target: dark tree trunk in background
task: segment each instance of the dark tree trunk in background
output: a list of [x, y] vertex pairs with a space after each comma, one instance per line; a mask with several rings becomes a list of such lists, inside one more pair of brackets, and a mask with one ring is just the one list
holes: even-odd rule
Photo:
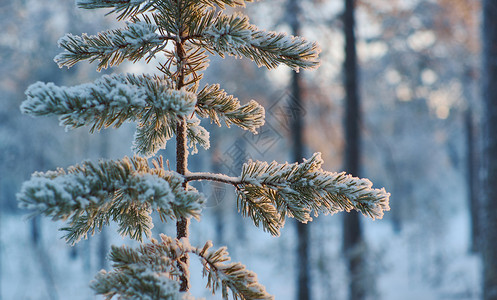
[[[303, 105], [302, 84], [302, 80], [301, 73], [292, 72], [290, 110], [291, 122], [290, 126], [293, 145], [292, 148], [292, 160], [296, 162], [302, 162], [304, 157], [303, 140], [303, 122], [302, 109]], [[309, 233], [309, 224], [304, 224], [296, 221], [297, 243], [297, 253], [296, 257], [297, 273], [297, 287], [296, 300], [307, 300], [311, 299], [309, 246], [310, 242]], [[294, 36], [299, 36], [301, 27], [300, 18], [301, 15], [300, 0], [290, 0], [288, 4], [288, 19]]]
[[[236, 226], [236, 235], [237, 239], [242, 246], [245, 243], [247, 238], [247, 234], [245, 224], [243, 219], [238, 217], [235, 218]], [[244, 153], [241, 155], [237, 155], [235, 161], [234, 160], [236, 173], [240, 175], [242, 168], [243, 164], [247, 162], [246, 152], [242, 152]], [[239, 136], [236, 140], [235, 142], [237, 146], [238, 149], [247, 149], [247, 147], [245, 139]]]
[[477, 148], [475, 140], [475, 129], [472, 111], [470, 108], [466, 112], [466, 116], [465, 120], [466, 126], [467, 159], [467, 174], [468, 196], [468, 203], [470, 210], [470, 222], [471, 230], [470, 228], [471, 238], [470, 250], [473, 254], [479, 251], [479, 217], [478, 208], [479, 210], [477, 191], [476, 187], [478, 183], [478, 173], [476, 151]]
[[[31, 240], [33, 244], [34, 247], [39, 247], [40, 245], [41, 236], [40, 221], [40, 216], [34, 216], [31, 220], [31, 226], [30, 230]], [[47, 160], [44, 151], [38, 151], [38, 155], [35, 156], [35, 160], [34, 165], [35, 165], [37, 170], [43, 170], [45, 169], [47, 164]], [[40, 147], [41, 145], [42, 149], [44, 149], [43, 147], [45, 143], [42, 139]]]
[[[345, 39], [345, 55], [344, 70], [346, 99], [345, 118], [345, 171], [355, 176], [360, 176], [360, 127], [361, 121], [360, 102], [358, 88], [357, 59], [356, 48], [354, 6], [354, 0], [345, 0], [345, 9], [343, 19], [343, 23]], [[363, 282], [363, 255], [362, 246], [363, 242], [362, 231], [359, 215], [356, 211], [344, 214], [343, 225], [343, 247], [347, 261], [348, 277], [349, 287], [348, 285], [349, 300], [357, 300], [365, 298], [365, 288]]]
[[485, 300], [497, 299], [497, 187], [497, 2], [494, 0], [483, 0], [483, 89], [485, 120], [485, 126], [484, 130], [485, 134], [485, 158], [484, 165], [486, 165], [485, 188], [486, 194], [484, 206], [484, 222], [482, 228], [483, 282], [483, 295]]
[[[98, 269], [107, 269], [108, 265], [107, 260], [107, 254], [109, 250], [108, 233], [107, 228], [103, 227], [99, 235], [98, 248]], [[111, 138], [108, 131], [104, 130], [104, 131], [100, 132], [100, 138], [99, 136], [100, 142], [100, 151], [99, 157], [109, 159], [109, 153], [110, 143], [109, 139]]]
[[[296, 221], [297, 239], [297, 258], [298, 274], [297, 278], [298, 282], [297, 291], [297, 300], [307, 300], [311, 299], [310, 282], [310, 268], [309, 249], [310, 239], [309, 235], [310, 223], [306, 224]], [[302, 119], [300, 115], [296, 114], [292, 124], [293, 144], [293, 161], [302, 163], [304, 155], [303, 151], [302, 128]], [[292, 82], [292, 95], [293, 93], [291, 109], [295, 112], [302, 105], [301, 84], [301, 78], [300, 73], [293, 73]]]
[[[224, 195], [218, 191], [222, 190], [220, 189], [226, 188], [222, 185], [217, 183], [212, 183], [211, 188], [211, 193], [210, 197], [215, 201], [214, 205], [215, 225], [216, 241], [218, 245], [225, 245], [225, 223], [226, 221], [224, 216], [225, 214], [223, 202]], [[218, 161], [214, 161], [213, 170], [214, 173], [220, 173], [220, 166]]]
[[[213, 207], [213, 211], [215, 218], [215, 231], [216, 235], [215, 240], [218, 245], [226, 245], [225, 238], [225, 221], [226, 223], [224, 204], [223, 202], [224, 198], [224, 193], [221, 193], [225, 187], [224, 185], [213, 182], [210, 186], [210, 196], [208, 197], [212, 203]], [[211, 148], [213, 154], [211, 158], [212, 164], [212, 171], [215, 173], [222, 173], [222, 158], [220, 152], [220, 147], [219, 138], [217, 138], [213, 135], [214, 138], [211, 138]]]
[[[2, 209], [0, 209], [0, 300], [2, 300], [2, 289], [3, 275], [2, 270], [3, 266], [2, 263], [3, 257], [3, 253], [2, 248], [3, 250], [2, 235]], [[0, 204], [1, 206], [1, 201]]]

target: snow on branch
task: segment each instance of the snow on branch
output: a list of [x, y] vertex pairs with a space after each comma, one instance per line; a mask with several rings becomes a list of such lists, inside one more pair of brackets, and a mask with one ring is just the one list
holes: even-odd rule
[[311, 213], [317, 216], [319, 212], [326, 214], [331, 214], [341, 211], [349, 211], [354, 209], [373, 219], [383, 217], [383, 212], [389, 210], [389, 194], [383, 189], [373, 189], [371, 181], [354, 177], [344, 173], [328, 172], [321, 169], [322, 161], [320, 153], [316, 153], [309, 159], [300, 164], [279, 164], [275, 162], [270, 163], [257, 161], [251, 161], [243, 165], [240, 182], [237, 186], [238, 201], [239, 209], [243, 215], [251, 217], [256, 226], [262, 225], [264, 229], [274, 235], [279, 235], [279, 230], [284, 224], [285, 216], [294, 217], [299, 221], [305, 223], [312, 220]]
[[254, 25], [251, 25], [247, 16], [237, 13], [230, 16], [220, 13], [208, 28], [203, 31], [201, 38], [202, 44], [218, 54], [222, 57], [226, 54], [238, 57], [246, 57], [256, 62], [258, 66], [265, 66], [270, 69], [275, 68], [280, 64], [284, 64], [297, 71], [301, 68], [307, 69], [311, 68], [315, 68], [319, 65], [318, 56], [320, 49], [316, 43], [311, 43], [300, 37], [290, 36], [286, 34], [260, 30]]
[[73, 87], [60, 87], [53, 84], [39, 82], [30, 86], [26, 92], [27, 98], [21, 105], [21, 112], [35, 116], [46, 115], [59, 115], [61, 122], [67, 128], [75, 128], [87, 125], [91, 127], [91, 131], [112, 126], [119, 127], [126, 121], [138, 121], [145, 122], [154, 115], [158, 118], [176, 120], [177, 116], [187, 116], [192, 114], [196, 101], [196, 94], [182, 90], [178, 91], [170, 88], [170, 84], [160, 78], [144, 75], [120, 74], [118, 75], [105, 75], [93, 83], [88, 83]]
[[242, 106], [236, 97], [227, 94], [217, 83], [213, 85], [207, 85], [197, 94], [197, 100], [196, 113], [203, 118], [210, 117], [211, 121], [220, 126], [220, 119], [222, 119], [229, 128], [229, 124], [234, 124], [245, 130], [248, 130], [254, 133], [257, 133], [257, 128], [263, 126], [265, 121], [265, 112], [263, 107], [253, 100]]
[[32, 210], [37, 214], [43, 214], [50, 217], [54, 220], [69, 220], [68, 228], [62, 228], [67, 231], [66, 240], [73, 244], [86, 237], [89, 232], [93, 234], [96, 229], [101, 230], [103, 226], [108, 224], [110, 220], [117, 222], [120, 234], [129, 236], [134, 239], [141, 241], [143, 235], [150, 237], [152, 226], [151, 211], [156, 208], [162, 219], [186, 217], [193, 217], [198, 219], [205, 199], [192, 188], [188, 190], [182, 189], [183, 177], [177, 173], [164, 170], [162, 164], [155, 163], [155, 168], [150, 168], [146, 159], [137, 157], [127, 158], [118, 161], [102, 160], [96, 164], [87, 162], [68, 168], [67, 172], [61, 169], [44, 173], [35, 173], [30, 180], [24, 183], [21, 190], [17, 195], [21, 207]]
[[99, 61], [97, 69], [99, 72], [102, 68], [106, 68], [120, 64], [126, 59], [135, 62], [146, 56], [146, 59], [151, 59], [166, 46], [162, 37], [156, 33], [158, 26], [144, 22], [137, 22], [135, 23], [127, 23], [127, 28], [123, 29], [117, 29], [99, 33], [96, 35], [91, 35], [83, 34], [79, 36], [68, 34], [63, 37], [58, 41], [60, 47], [66, 50], [56, 56], [54, 60], [61, 67], [71, 67], [80, 61], [88, 59], [91, 62], [97, 60]]
[[161, 234], [161, 242], [152, 238], [151, 243], [140, 245], [136, 250], [127, 246], [117, 247], [113, 246], [111, 251], [110, 258], [113, 262], [114, 270], [110, 272], [102, 271], [95, 278], [90, 285], [97, 293], [105, 296], [109, 299], [116, 295], [127, 299], [135, 297], [142, 299], [194, 299], [188, 294], [180, 293], [178, 278], [181, 272], [178, 263], [182, 263], [179, 258], [188, 253], [191, 253], [199, 257], [203, 266], [203, 273], [207, 280], [207, 285], [213, 293], [221, 288], [223, 299], [228, 299], [230, 290], [234, 299], [274, 299], [265, 290], [264, 286], [258, 283], [256, 275], [240, 263], [231, 263], [225, 247], [212, 251], [212, 242], [208, 242], [201, 248], [192, 247], [186, 239], [176, 240]]

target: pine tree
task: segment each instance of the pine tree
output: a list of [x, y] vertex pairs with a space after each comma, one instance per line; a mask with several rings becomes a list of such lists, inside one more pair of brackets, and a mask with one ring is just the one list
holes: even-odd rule
[[[23, 186], [18, 196], [20, 206], [51, 218], [67, 222], [65, 238], [71, 245], [101, 229], [112, 221], [117, 223], [119, 233], [142, 243], [138, 248], [112, 246], [110, 256], [114, 270], [99, 272], [90, 285], [93, 290], [109, 299], [116, 295], [121, 299], [189, 299], [189, 254], [200, 258], [209, 289], [214, 293], [220, 289], [224, 300], [231, 294], [234, 299], [272, 299], [253, 273], [240, 263], [231, 262], [226, 248], [213, 249], [210, 241], [199, 247], [190, 246], [188, 228], [191, 217], [199, 221], [205, 197], [187, 183], [202, 180], [232, 185], [236, 189], [238, 209], [242, 216], [251, 218], [254, 224], [273, 235], [279, 235], [287, 216], [305, 224], [320, 213], [329, 214], [354, 209], [373, 219], [381, 217], [388, 208], [389, 194], [383, 189], [373, 189], [370, 181], [342, 173], [323, 171], [319, 152], [301, 163], [286, 163], [249, 161], [244, 164], [240, 176], [232, 177], [221, 174], [188, 172], [187, 155], [196, 153], [199, 147], [209, 148], [209, 134], [200, 124], [200, 119], [208, 118], [215, 124], [235, 125], [254, 134], [264, 123], [264, 108], [254, 100], [244, 104], [215, 84], [199, 85], [203, 70], [208, 67], [208, 55], [244, 57], [270, 69], [283, 64], [297, 71], [301, 68], [312, 69], [318, 66], [318, 46], [302, 38], [258, 29], [242, 13], [226, 14], [227, 7], [244, 7], [245, 0], [77, 0], [78, 6], [86, 9], [107, 8], [120, 20], [126, 20], [125, 28], [110, 30], [94, 35], [65, 35], [58, 43], [65, 50], [54, 59], [60, 67], [70, 67], [80, 61], [97, 62], [98, 69], [116, 66], [126, 60], [134, 62], [143, 59], [148, 62], [160, 55], [166, 59], [159, 64], [160, 75], [111, 74], [103, 76], [94, 82], [71, 87], [57, 86], [52, 83], [35, 83], [26, 90], [27, 99], [21, 106], [22, 112], [33, 116], [58, 115], [61, 124], [68, 129], [86, 126], [93, 132], [108, 127], [118, 127], [129, 121], [138, 123], [133, 145], [136, 156], [115, 160], [86, 161], [72, 167], [34, 174]], [[152, 210], [157, 211], [161, 221], [176, 220], [177, 238], [162, 235], [159, 241], [151, 238]], [[176, 172], [165, 168], [163, 158], [155, 155], [174, 136], [176, 140]]]

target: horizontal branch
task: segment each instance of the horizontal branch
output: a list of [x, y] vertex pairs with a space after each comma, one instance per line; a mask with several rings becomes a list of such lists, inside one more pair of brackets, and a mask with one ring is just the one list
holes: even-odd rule
[[154, 163], [154, 168], [150, 168], [146, 159], [138, 157], [126, 158], [117, 161], [103, 160], [96, 163], [87, 162], [71, 167], [67, 171], [60, 169], [43, 173], [35, 173], [31, 179], [23, 184], [21, 191], [17, 196], [21, 207], [33, 210], [35, 214], [42, 214], [50, 217], [54, 220], [68, 220], [68, 227], [62, 229], [68, 232], [65, 238], [69, 243], [73, 244], [93, 233], [114, 220], [118, 225], [120, 233], [142, 242], [143, 235], [150, 237], [152, 225], [151, 210], [157, 210], [162, 220], [169, 219], [178, 219], [182, 217], [191, 217], [199, 219], [204, 200], [204, 196], [193, 190], [185, 190], [182, 185], [184, 180], [180, 174], [164, 170], [162, 163]]
[[127, 121], [139, 121], [143, 123], [151, 119], [151, 115], [160, 120], [165, 118], [174, 123], [177, 116], [187, 116], [192, 114], [196, 104], [196, 95], [190, 92], [174, 90], [167, 80], [155, 76], [126, 74], [115, 74], [113, 75], [105, 75], [93, 82], [72, 87], [60, 87], [50, 83], [43, 83], [39, 82], [30, 86], [26, 92], [27, 98], [21, 106], [21, 112], [35, 116], [46, 115], [59, 115], [62, 124], [70, 128], [75, 128], [87, 125], [92, 127], [90, 131], [99, 130], [103, 127], [118, 127]]
[[155, 54], [163, 50], [167, 44], [163, 42], [175, 38], [171, 36], [162, 36], [155, 32], [159, 29], [156, 25], [145, 22], [138, 21], [134, 23], [128, 23], [126, 28], [110, 30], [93, 35], [83, 34], [80, 36], [68, 34], [59, 40], [59, 46], [65, 50], [54, 58], [55, 62], [61, 67], [65, 66], [69, 68], [82, 60], [99, 61], [97, 71], [106, 68], [118, 65], [126, 59], [130, 61], [135, 62], [144, 57], [148, 59], [154, 58]]
[[184, 177], [186, 182], [193, 181], [202, 181], [204, 180], [224, 183], [231, 184], [235, 186], [237, 186], [244, 183], [240, 178], [241, 177], [232, 177], [222, 174], [218, 174], [206, 172], [200, 172], [192, 173], [188, 172]]

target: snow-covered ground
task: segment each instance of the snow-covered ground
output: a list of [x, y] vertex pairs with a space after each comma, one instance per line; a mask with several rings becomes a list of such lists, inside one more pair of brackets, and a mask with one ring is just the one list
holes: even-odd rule
[[[479, 260], [474, 256], [468, 254], [468, 235], [467, 216], [459, 213], [451, 219], [443, 236], [429, 234], [430, 228], [419, 224], [406, 227], [402, 234], [396, 235], [387, 221], [364, 222], [369, 246], [370, 270], [375, 274], [377, 289], [371, 291], [371, 298], [389, 300], [408, 299], [479, 299], [480, 289], [480, 271]], [[47, 219], [41, 219], [41, 247], [33, 247], [30, 236], [31, 221], [21, 216], [1, 216], [1, 299], [72, 299], [76, 300], [98, 299], [88, 287], [88, 283], [97, 271], [99, 234], [77, 245], [76, 253], [61, 239], [62, 233], [56, 230], [59, 225]], [[245, 237], [239, 240], [227, 225], [227, 239], [232, 239], [229, 250], [234, 261], [241, 261], [258, 274], [260, 282], [278, 299], [294, 299], [294, 262], [299, 261], [294, 258], [293, 224], [289, 222], [279, 238], [273, 238], [245, 221], [243, 228]], [[340, 260], [339, 216], [328, 216], [312, 225], [313, 247], [313, 262], [317, 267], [313, 271], [314, 293], [315, 299], [345, 299], [345, 281], [343, 277], [343, 266]], [[192, 245], [199, 245], [214, 236], [213, 216], [207, 215], [201, 223], [192, 222]], [[209, 299], [221, 299], [219, 292], [214, 298], [204, 288], [205, 282], [201, 277], [200, 263], [193, 257], [192, 262], [192, 295]], [[110, 230], [106, 231], [111, 244], [129, 243]], [[170, 233], [174, 232], [173, 223], [160, 226]]]

